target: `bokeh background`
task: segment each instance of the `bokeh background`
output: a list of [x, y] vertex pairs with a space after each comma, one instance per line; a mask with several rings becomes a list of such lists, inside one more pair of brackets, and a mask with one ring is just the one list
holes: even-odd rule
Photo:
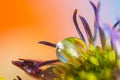
[[[57, 59], [55, 49], [47, 46], [38, 44], [39, 41], [44, 40], [56, 43], [65, 38], [65, 37], [76, 36], [74, 37], [79, 37], [75, 29], [72, 19], [73, 11], [78, 8], [78, 14], [85, 17], [90, 25], [92, 30], [93, 30], [94, 16], [93, 10], [89, 3], [89, 0], [2, 0], [0, 3], [0, 76], [2, 76], [7, 80], [12, 80], [18, 75], [25, 80], [37, 80], [25, 74], [21, 69], [20, 69], [11, 64], [12, 59], [13, 60], [17, 60], [19, 58], [31, 59], [40, 60], [44, 60]], [[120, 15], [120, 10], [119, 3], [120, 5], [120, 0], [101, 0], [101, 5], [100, 15], [103, 22], [108, 23], [112, 25], [119, 19]], [[79, 25], [83, 33], [84, 33], [83, 27], [79, 19], [78, 17], [78, 19]], [[90, 0], [93, 1], [97, 6], [97, 4], [100, 0]]]

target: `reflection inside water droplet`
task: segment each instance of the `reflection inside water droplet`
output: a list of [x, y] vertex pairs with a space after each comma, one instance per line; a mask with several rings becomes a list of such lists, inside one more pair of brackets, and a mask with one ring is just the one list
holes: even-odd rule
[[76, 58], [78, 58], [82, 55], [80, 54], [82, 50], [83, 52], [86, 48], [86, 45], [85, 44], [81, 39], [73, 37], [69, 37], [67, 38], [66, 38], [58, 43], [56, 49], [57, 47], [56, 54], [57, 52], [57, 57], [63, 62], [70, 62], [70, 63], [74, 62], [75, 57]]

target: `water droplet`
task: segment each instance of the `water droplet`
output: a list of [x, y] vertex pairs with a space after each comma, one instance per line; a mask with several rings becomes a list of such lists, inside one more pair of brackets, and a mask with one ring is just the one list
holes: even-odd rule
[[63, 62], [68, 62], [72, 63], [76, 62], [76, 59], [79, 58], [80, 58], [81, 54], [82, 51], [86, 50], [86, 46], [84, 42], [79, 38], [73, 37], [69, 37], [67, 38], [66, 38], [58, 43], [56, 47], [57, 49], [56, 48], [57, 57]]

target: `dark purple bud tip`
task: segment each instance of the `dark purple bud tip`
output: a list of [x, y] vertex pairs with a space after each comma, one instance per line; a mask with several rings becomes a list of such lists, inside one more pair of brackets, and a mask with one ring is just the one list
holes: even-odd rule
[[17, 79], [12, 79], [15, 80], [23, 80], [18, 76], [17, 75]]
[[30, 75], [31, 75], [38, 78], [39, 77], [40, 77], [42, 70], [39, 69], [39, 64], [42, 62], [38, 62], [33, 60], [22, 59], [19, 59], [19, 61], [12, 61], [12, 64], [20, 68]]
[[45, 41], [41, 41], [37, 43], [42, 44], [43, 44], [48, 46], [56, 48], [56, 44], [49, 42]]
[[12, 64], [20, 68], [30, 75], [35, 76], [33, 77], [39, 78], [40, 77], [43, 70], [40, 69], [40, 67], [50, 64], [55, 63], [60, 61], [58, 60], [50, 60], [42, 62], [43, 61], [39, 61], [27, 59], [20, 59], [17, 61], [12, 61]]

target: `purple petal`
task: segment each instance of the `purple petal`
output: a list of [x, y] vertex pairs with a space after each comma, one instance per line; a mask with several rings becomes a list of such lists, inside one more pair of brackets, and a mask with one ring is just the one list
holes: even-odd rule
[[[97, 38], [98, 32], [98, 28], [96, 18], [94, 20], [94, 44]], [[98, 13], [100, 10], [100, 3], [98, 3], [97, 7]]]
[[119, 20], [113, 25], [113, 29], [115, 29], [116, 28], [119, 23], [120, 25], [120, 20]]
[[[104, 48], [105, 50], [106, 41], [105, 37], [106, 39], [104, 32], [103, 27], [101, 23], [101, 19], [100, 21], [98, 10], [96, 6], [90, 1], [90, 3], [92, 6], [95, 14], [96, 22], [97, 23], [100, 35], [101, 42], [103, 50]], [[100, 6], [100, 2], [98, 5]]]
[[93, 37], [91, 32], [90, 27], [85, 18], [81, 16], [79, 16], [80, 20], [81, 20], [83, 25], [88, 38], [89, 42], [89, 43], [93, 43]]
[[111, 43], [113, 48], [117, 54], [118, 57], [120, 57], [120, 38], [118, 39], [117, 40], [114, 36], [114, 34], [112, 34], [111, 39]]
[[76, 17], [77, 15], [77, 9], [76, 9], [73, 14], [73, 21], [75, 25], [75, 27], [81, 39], [86, 43], [85, 39], [78, 25]]

